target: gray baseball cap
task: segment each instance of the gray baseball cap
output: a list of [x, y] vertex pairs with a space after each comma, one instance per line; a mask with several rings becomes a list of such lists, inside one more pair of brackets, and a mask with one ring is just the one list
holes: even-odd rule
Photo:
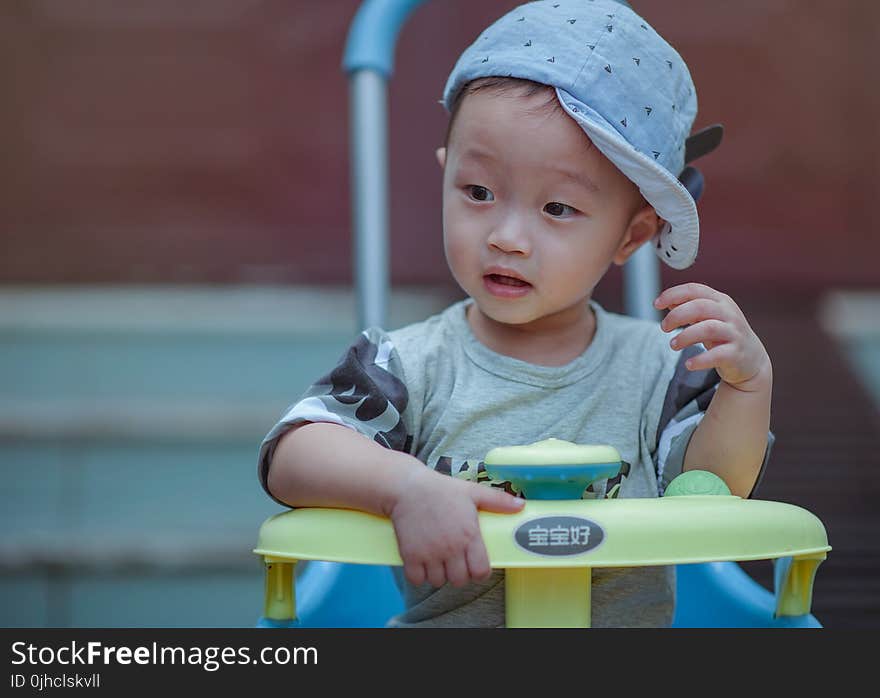
[[694, 199], [679, 179], [686, 163], [686, 144], [697, 110], [696, 90], [684, 60], [648, 23], [627, 6], [615, 0], [540, 0], [519, 6], [493, 23], [461, 54], [447, 81], [441, 103], [450, 111], [458, 93], [472, 80], [493, 76], [521, 78], [552, 86], [564, 111], [580, 125], [597, 148], [634, 183], [665, 223], [653, 242], [660, 259], [677, 270], [692, 265], [699, 247], [699, 220]]

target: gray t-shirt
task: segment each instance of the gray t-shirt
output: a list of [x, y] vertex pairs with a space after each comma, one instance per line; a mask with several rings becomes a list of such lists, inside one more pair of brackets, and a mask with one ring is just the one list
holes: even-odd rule
[[[352, 428], [387, 447], [407, 452], [441, 473], [511, 490], [510, 483], [490, 481], [482, 463], [483, 455], [496, 446], [527, 444], [553, 437], [577, 443], [611, 444], [624, 460], [622, 474], [610, 482], [603, 481], [584, 493], [584, 497], [657, 497], [681, 470], [687, 445], [720, 381], [716, 371], [688, 371], [683, 361], [704, 349], [694, 346], [677, 353], [669, 347], [669, 337], [655, 323], [609, 313], [591, 301], [597, 323], [592, 343], [580, 356], [564, 366], [539, 366], [494, 352], [476, 340], [467, 321], [466, 310], [472, 300], [466, 298], [427, 320], [390, 332], [375, 328], [364, 331], [328, 375], [318, 380], [281, 418], [261, 445], [258, 470], [264, 489], [277, 440], [291, 427], [304, 422], [332, 422]], [[675, 580], [673, 567], [595, 568], [592, 574], [592, 626], [651, 627], [670, 625], [674, 607]], [[394, 568], [407, 609], [388, 623], [393, 626], [462, 626], [495, 627], [504, 625], [504, 572], [496, 569], [488, 580], [461, 588], [408, 584], [401, 568]]]

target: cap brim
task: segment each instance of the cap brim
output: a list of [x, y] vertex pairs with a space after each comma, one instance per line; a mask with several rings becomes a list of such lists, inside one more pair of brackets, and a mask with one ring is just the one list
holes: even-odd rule
[[695, 202], [686, 188], [671, 172], [657, 163], [652, 155], [639, 152], [595, 111], [560, 88], [556, 88], [558, 98], [565, 111], [577, 122], [600, 151], [626, 176], [637, 185], [641, 193], [666, 223], [654, 239], [655, 251], [660, 259], [673, 268], [682, 269], [689, 267], [696, 257], [699, 245], [699, 220]]

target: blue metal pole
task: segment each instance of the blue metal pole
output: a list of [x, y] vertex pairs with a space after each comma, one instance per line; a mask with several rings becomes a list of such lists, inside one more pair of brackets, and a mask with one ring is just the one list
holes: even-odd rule
[[359, 8], [351, 24], [346, 43], [343, 60], [343, 69], [348, 75], [359, 70], [372, 70], [378, 72], [387, 80], [392, 75], [394, 62], [393, 58], [398, 35], [403, 25], [413, 11], [427, 0], [365, 0]]
[[659, 260], [653, 250], [653, 244], [649, 241], [636, 251], [623, 267], [624, 295], [624, 312], [630, 316], [653, 321], [659, 320], [659, 312], [653, 307], [653, 301], [660, 293], [660, 275]]
[[359, 329], [374, 326], [386, 327], [390, 291], [389, 232], [387, 83], [393, 71], [394, 51], [400, 29], [413, 10], [426, 0], [366, 0], [359, 8], [349, 30], [343, 60], [343, 69], [349, 75], [350, 95], [351, 180], [354, 234], [355, 288]]

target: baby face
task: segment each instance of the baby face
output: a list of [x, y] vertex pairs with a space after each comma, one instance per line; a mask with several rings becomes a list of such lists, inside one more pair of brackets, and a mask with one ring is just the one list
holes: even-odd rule
[[567, 114], [541, 108], [551, 92], [530, 96], [482, 90], [463, 97], [446, 151], [437, 151], [443, 170], [443, 217], [445, 253], [454, 278], [475, 302], [479, 311], [495, 322], [524, 326], [576, 320], [588, 310], [585, 302], [612, 262], [622, 264], [656, 229], [656, 217], [638, 194], [637, 188], [598, 151], [578, 125]]

